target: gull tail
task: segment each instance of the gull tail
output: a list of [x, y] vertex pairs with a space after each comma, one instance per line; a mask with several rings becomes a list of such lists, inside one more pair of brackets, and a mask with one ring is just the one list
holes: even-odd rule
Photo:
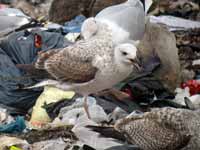
[[101, 137], [104, 137], [116, 139], [120, 141], [126, 142], [127, 141], [125, 136], [121, 133], [116, 130], [112, 127], [105, 127], [95, 126], [89, 125], [85, 127], [89, 128], [87, 129], [91, 129], [91, 130], [96, 132], [100, 134]]
[[42, 87], [47, 86], [56, 86], [58, 83], [58, 81], [54, 80], [47, 80], [40, 82], [32, 86], [22, 88], [25, 89], [30, 89]]
[[33, 65], [35, 64], [16, 64], [16, 66], [17, 68], [22, 70], [25, 71], [26, 74], [24, 75], [27, 77], [39, 79], [46, 79], [50, 78], [51, 79], [53, 78], [46, 70], [38, 69]]
[[47, 59], [48, 59], [60, 51], [60, 49], [51, 49], [53, 50], [43, 51], [39, 52], [38, 54], [38, 58], [35, 64], [35, 67], [38, 69], [45, 69], [45, 63]]

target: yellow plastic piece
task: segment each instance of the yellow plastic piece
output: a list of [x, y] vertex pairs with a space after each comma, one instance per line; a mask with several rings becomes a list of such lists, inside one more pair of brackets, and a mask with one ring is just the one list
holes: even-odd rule
[[8, 149], [11, 150], [23, 150], [21, 148], [14, 146], [12, 146]]
[[57, 102], [64, 99], [71, 99], [75, 94], [75, 92], [71, 91], [64, 91], [54, 87], [50, 87], [46, 86], [44, 89], [43, 93], [39, 96], [34, 107], [33, 108], [32, 116], [31, 117], [30, 124], [32, 128], [43, 128], [41, 127], [45, 125], [50, 122], [51, 122], [51, 120], [46, 112], [47, 111], [43, 108], [42, 107], [45, 103], [48, 104], [55, 102]]

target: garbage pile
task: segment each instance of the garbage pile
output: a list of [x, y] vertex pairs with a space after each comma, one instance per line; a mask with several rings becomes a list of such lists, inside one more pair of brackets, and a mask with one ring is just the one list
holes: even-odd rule
[[[150, 150], [192, 150], [198, 150], [200, 146], [199, 118], [200, 100], [200, 73], [199, 69], [200, 63], [200, 17], [200, 3], [196, 0], [166, 0], [154, 1], [148, 0], [145, 7], [137, 0], [136, 4], [131, 0], [127, 1], [78, 1], [34, 0], [12, 1], [0, 0], [0, 44], [0, 144], [0, 149], [5, 150], [91, 150]], [[86, 40], [82, 29], [84, 21], [90, 16], [94, 16], [96, 20], [106, 24], [111, 27], [114, 36], [113, 40], [114, 44], [129, 42], [137, 46], [141, 66], [143, 70], [137, 73], [133, 72], [130, 76], [110, 89], [88, 95], [87, 102], [90, 119], [85, 111], [85, 101], [81, 94], [71, 91], [66, 91], [50, 86], [35, 88], [26, 88], [41, 82], [48, 77], [46, 72], [33, 67], [38, 57], [46, 52], [72, 46], [81, 40]], [[134, 22], [129, 18], [134, 17]], [[63, 15], [58, 17], [58, 13]]]

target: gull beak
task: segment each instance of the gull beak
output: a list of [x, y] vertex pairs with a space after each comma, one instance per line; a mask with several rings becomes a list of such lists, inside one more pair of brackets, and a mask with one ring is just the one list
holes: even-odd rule
[[136, 68], [137, 71], [141, 71], [142, 69], [141, 62], [139, 58], [137, 57], [134, 59], [131, 58], [129, 59], [132, 64], [133, 64], [134, 68]]

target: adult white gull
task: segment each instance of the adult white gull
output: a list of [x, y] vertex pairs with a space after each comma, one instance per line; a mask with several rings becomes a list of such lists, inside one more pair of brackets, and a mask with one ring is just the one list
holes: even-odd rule
[[113, 41], [116, 45], [120, 43], [122, 43], [141, 40], [144, 34], [145, 30], [145, 14], [143, 2], [144, 3], [146, 2], [143, 0], [127, 0], [126, 2], [116, 5], [108, 7], [99, 12], [96, 16], [95, 19], [99, 21], [107, 24], [112, 28], [113, 34]]

